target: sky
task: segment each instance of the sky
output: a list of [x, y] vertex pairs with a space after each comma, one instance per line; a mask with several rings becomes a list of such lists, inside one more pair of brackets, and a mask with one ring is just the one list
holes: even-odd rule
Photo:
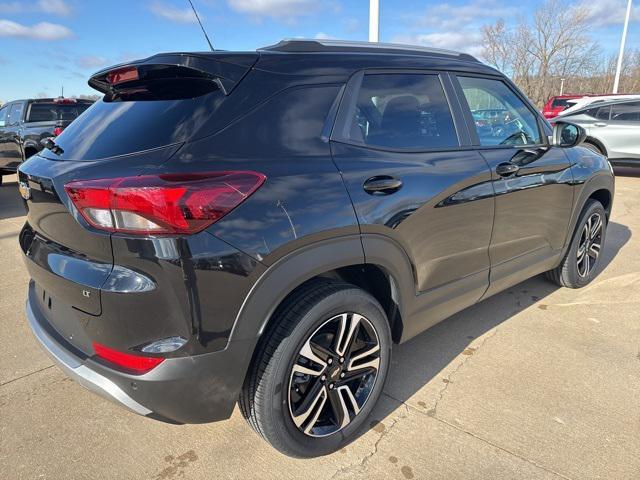
[[[208, 49], [187, 0], [32, 0], [10, 1], [0, 0], [0, 99], [4, 101], [39, 96], [59, 96], [63, 84], [65, 96], [96, 94], [86, 83], [92, 73], [107, 66], [165, 51], [200, 51]], [[368, 40], [368, 0], [193, 0], [215, 48], [227, 50], [252, 50], [291, 37]], [[381, 0], [380, 40], [455, 49], [478, 55], [481, 51], [481, 26], [501, 19], [511, 25], [531, 13], [541, 0], [518, 2], [511, 0], [452, 0], [445, 2], [418, 0]], [[627, 0], [567, 0], [562, 4], [586, 10], [593, 26], [589, 32], [607, 53], [617, 53]], [[627, 41], [627, 49], [640, 49], [640, 0], [635, 0]]]

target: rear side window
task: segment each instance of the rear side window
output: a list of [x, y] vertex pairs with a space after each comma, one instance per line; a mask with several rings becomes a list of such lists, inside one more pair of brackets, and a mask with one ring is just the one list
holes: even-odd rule
[[480, 143], [487, 146], [510, 145], [530, 145], [542, 143], [542, 138], [535, 115], [531, 111], [519, 97], [502, 81], [492, 79], [460, 76], [458, 79], [471, 112]]
[[12, 105], [11, 106], [8, 116], [7, 125], [14, 125], [19, 123], [22, 117], [23, 107], [23, 103], [17, 103]]
[[78, 117], [83, 112], [91, 105], [85, 103], [77, 104], [34, 103], [32, 103], [29, 110], [26, 122], [52, 122], [60, 120], [65, 121], [71, 121]]
[[459, 145], [451, 113], [439, 77], [431, 74], [373, 74], [364, 76], [358, 96], [355, 113], [351, 121], [349, 140], [371, 146], [405, 149], [429, 149], [455, 147]]
[[615, 104], [611, 106], [611, 121], [617, 121], [640, 122], [640, 102], [631, 102], [629, 103]]

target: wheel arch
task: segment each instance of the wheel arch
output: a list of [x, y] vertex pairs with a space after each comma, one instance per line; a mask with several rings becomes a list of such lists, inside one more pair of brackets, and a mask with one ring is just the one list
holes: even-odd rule
[[249, 293], [236, 318], [229, 341], [255, 339], [256, 343], [271, 323], [278, 308], [293, 294], [308, 283], [319, 278], [338, 280], [353, 284], [365, 290], [380, 302], [387, 314], [394, 342], [398, 342], [402, 336], [403, 324], [403, 314], [407, 293], [413, 274], [406, 254], [398, 244], [379, 235], [354, 235], [316, 243], [290, 253], [272, 265], [260, 278]]
[[610, 216], [613, 202], [615, 188], [614, 187], [614, 178], [612, 174], [603, 172], [589, 178], [583, 185], [577, 196], [577, 200], [575, 201], [564, 249], [563, 257], [571, 242], [576, 225], [580, 215], [589, 199], [594, 199], [602, 203], [608, 220]]
[[594, 145], [600, 149], [603, 154], [603, 155], [608, 156], [608, 151], [604, 143], [600, 140], [592, 136], [587, 136], [587, 137], [584, 141], [584, 143], [590, 143]]

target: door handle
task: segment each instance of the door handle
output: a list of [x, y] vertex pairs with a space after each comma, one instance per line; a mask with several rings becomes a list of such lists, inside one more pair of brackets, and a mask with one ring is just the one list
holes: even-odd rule
[[597, 122], [593, 124], [596, 127], [603, 127], [607, 126], [607, 123], [603, 122]]
[[365, 181], [363, 188], [366, 192], [372, 195], [386, 195], [394, 193], [402, 187], [402, 182], [400, 179], [390, 176], [374, 176]]
[[520, 168], [518, 165], [511, 163], [501, 163], [496, 166], [496, 173], [501, 176], [504, 177], [509, 176], [518, 172]]

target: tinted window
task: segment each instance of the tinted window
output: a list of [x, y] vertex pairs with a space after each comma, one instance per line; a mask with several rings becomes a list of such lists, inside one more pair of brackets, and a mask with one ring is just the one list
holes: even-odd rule
[[11, 105], [9, 112], [7, 124], [10, 125], [15, 125], [20, 121], [22, 117], [23, 107], [23, 103], [17, 103]]
[[66, 120], [72, 121], [88, 108], [90, 105], [85, 103], [79, 104], [66, 104], [44, 103], [33, 103], [30, 108], [26, 122], [34, 122]]
[[55, 141], [65, 152], [59, 157], [68, 160], [92, 160], [127, 154], [187, 141], [215, 116], [219, 103], [226, 97], [218, 90], [211, 91], [210, 86], [208, 93], [190, 98], [159, 99], [148, 91], [120, 95], [116, 98], [106, 97], [96, 102], [81, 116], [70, 124]]
[[631, 103], [615, 104], [611, 106], [611, 121], [619, 121], [640, 122], [640, 102], [629, 102]]
[[609, 120], [611, 107], [609, 106], [603, 106], [601, 107], [595, 107], [584, 111], [584, 113], [596, 119], [601, 120]]
[[352, 120], [349, 137], [353, 141], [373, 146], [396, 148], [427, 149], [454, 147], [459, 145], [451, 113], [439, 77], [435, 75], [411, 74], [386, 74], [382, 75], [365, 75], [359, 92], [355, 114]]
[[535, 115], [529, 109], [503, 81], [483, 78], [458, 77], [471, 112], [481, 145], [510, 145], [541, 144], [542, 140]]
[[553, 108], [558, 108], [560, 107], [565, 108], [569, 106], [569, 102], [567, 101], [570, 99], [563, 99], [557, 98], [553, 100], [552, 105]]

